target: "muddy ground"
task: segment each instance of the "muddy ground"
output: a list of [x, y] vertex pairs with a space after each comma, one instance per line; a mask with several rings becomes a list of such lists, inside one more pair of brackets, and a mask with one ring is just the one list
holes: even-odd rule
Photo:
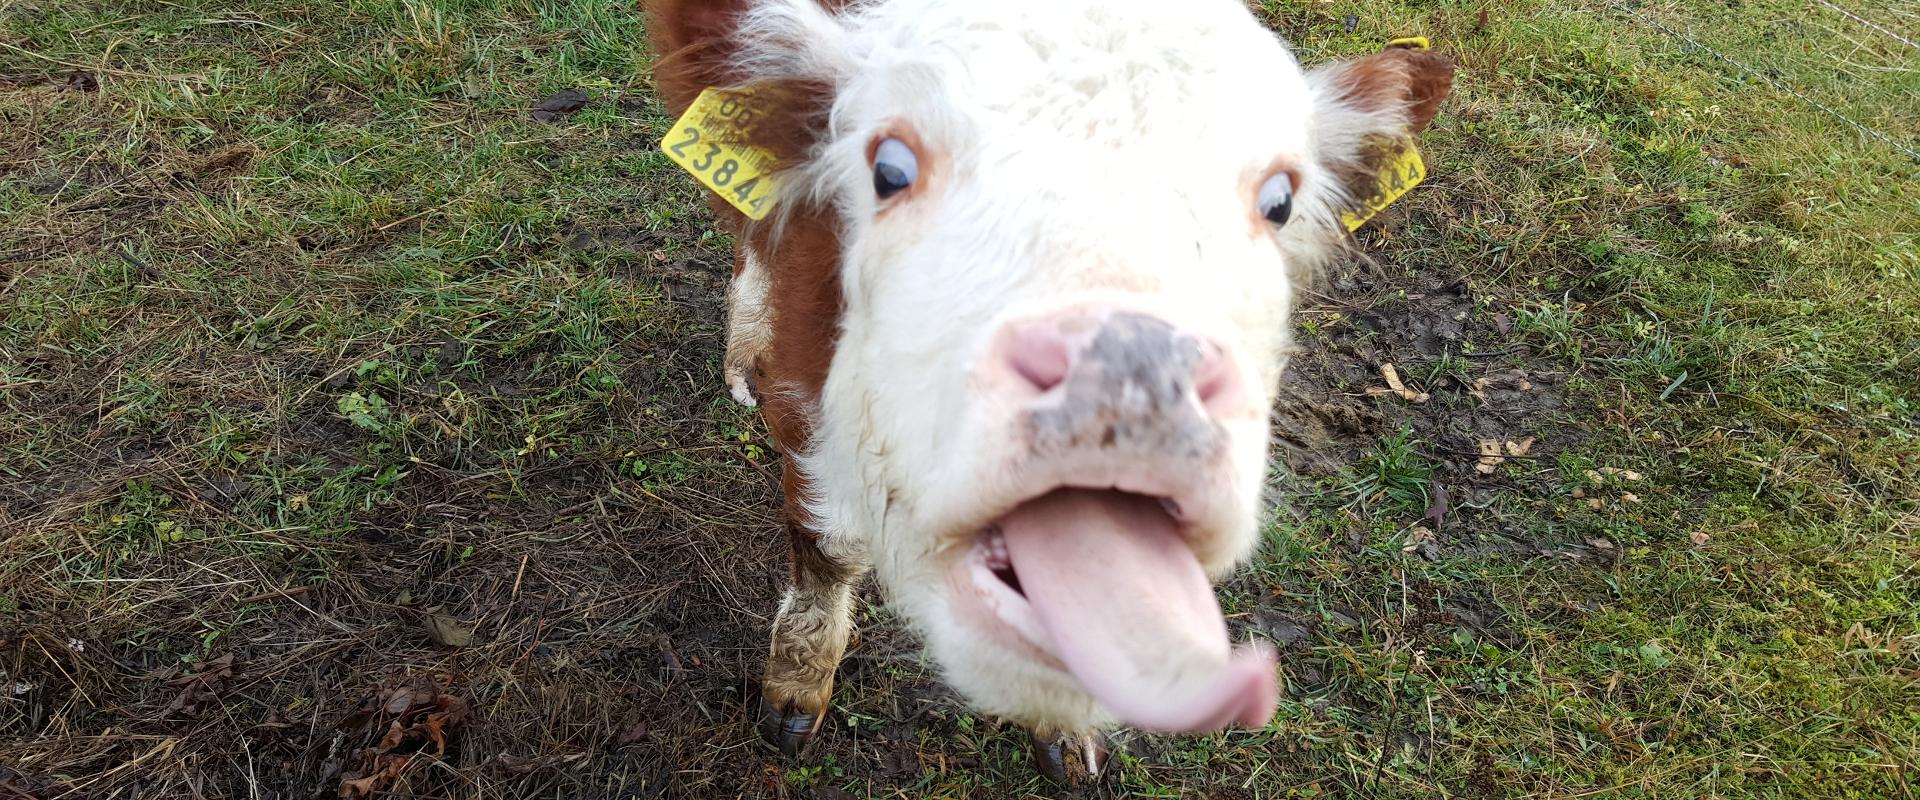
[[[873, 606], [839, 676], [840, 715], [803, 763], [772, 755], [753, 736], [751, 701], [769, 616], [784, 578], [774, 457], [652, 481], [617, 473], [618, 461], [563, 458], [511, 477], [457, 451], [419, 461], [392, 501], [359, 516], [353, 531], [319, 546], [263, 531], [279, 564], [263, 567], [234, 557], [185, 567], [212, 585], [150, 600], [155, 618], [147, 630], [93, 630], [75, 608], [23, 604], [5, 631], [8, 675], [38, 677], [4, 719], [15, 769], [0, 786], [8, 800], [48, 796], [57, 778], [81, 796], [315, 798], [382, 790], [384, 797], [847, 797], [832, 777], [859, 778], [875, 792], [937, 790], [942, 773], [990, 773], [1010, 793], [1034, 788], [1016, 732], [970, 716], [927, 672], [910, 637]], [[1470, 508], [1488, 494], [1513, 491], [1509, 479], [1476, 473], [1477, 442], [1540, 429], [1558, 410], [1559, 375], [1528, 363], [1524, 345], [1465, 357], [1467, 380], [1412, 378], [1469, 342], [1502, 340], [1499, 322], [1466, 322], [1477, 298], [1464, 280], [1361, 260], [1317, 283], [1302, 316], [1320, 322], [1303, 337], [1276, 414], [1282, 459], [1293, 468], [1275, 515], [1305, 517], [1331, 507], [1315, 496], [1405, 424], [1423, 442], [1452, 508], [1428, 509], [1435, 535], [1421, 549], [1535, 551], [1548, 544], [1500, 535], [1499, 518]], [[725, 258], [709, 252], [618, 277], [657, 292], [670, 319], [659, 336], [628, 339], [625, 381], [646, 409], [612, 409], [667, 421], [664, 438], [637, 448], [655, 454], [715, 447], [712, 409], [726, 402], [713, 368], [719, 359]], [[88, 468], [14, 484], [4, 499], [13, 525], [55, 527], [74, 498], [114, 490], [167, 455], [165, 443], [118, 438], [71, 421], [97, 458]], [[1325, 691], [1320, 613], [1271, 597], [1237, 613], [1236, 626], [1285, 646], [1289, 693], [1343, 702]], [[183, 470], [161, 476], [157, 489], [209, 516], [265, 487]], [[351, 463], [363, 433], [316, 403], [288, 434], [306, 450]], [[185, 665], [173, 654], [207, 633], [188, 623], [202, 603], [246, 606], [245, 629], [223, 640], [216, 658]], [[1420, 626], [1498, 631], [1496, 612], [1458, 597]], [[654, 250], [654, 234], [582, 229], [566, 233], [565, 247]], [[309, 573], [308, 579], [265, 594], [221, 595], [218, 576]], [[480, 392], [539, 395], [514, 377], [536, 352], [489, 365]], [[1178, 746], [1153, 737], [1121, 737], [1149, 773]], [[1430, 398], [1416, 403], [1386, 392], [1379, 365], [1394, 364]], [[1345, 607], [1332, 616], [1357, 631], [1374, 610]], [[1207, 792], [1229, 797], [1242, 776], [1230, 769]], [[1119, 789], [1111, 781], [1067, 793], [1098, 797]], [[1370, 536], [1354, 522], [1344, 546], [1361, 547]], [[1535, 458], [1567, 443], [1551, 437], [1534, 445]], [[311, 368], [315, 382], [341, 384], [339, 375]]]
[[[667, 113], [651, 95], [642, 15], [619, 0], [358, 0], [351, 2], [0, 1], [0, 800], [266, 798], [1433, 797], [1911, 797], [1920, 685], [1919, 559], [1920, 435], [1912, 163], [1886, 144], [1916, 141], [1904, 11], [1884, 3], [1693, 2], [1583, 5], [1257, 4], [1310, 64], [1363, 54], [1416, 31], [1462, 61], [1459, 84], [1423, 140], [1432, 176], [1357, 235], [1359, 250], [1300, 294], [1298, 348], [1276, 409], [1271, 528], [1260, 556], [1219, 591], [1234, 631], [1281, 647], [1282, 714], [1270, 728], [1205, 737], [1122, 736], [1103, 783], [1054, 792], [1031, 770], [1024, 733], [965, 711], [869, 588], [827, 730], [806, 759], [779, 758], [753, 732], [756, 675], [785, 569], [775, 456], [754, 413], [729, 401], [719, 375], [726, 253], [695, 186], [657, 151]], [[1875, 141], [1833, 119], [1836, 110], [1888, 130]]]

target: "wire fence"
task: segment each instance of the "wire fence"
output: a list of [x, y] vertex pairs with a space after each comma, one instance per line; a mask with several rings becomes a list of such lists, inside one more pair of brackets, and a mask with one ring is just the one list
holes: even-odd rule
[[1920, 50], [1920, 44], [1913, 41], [1872, 21], [1859, 16], [1826, 0], [1816, 0], [1819, 4], [1839, 13], [1859, 23], [1879, 32], [1916, 50]]
[[[1705, 53], [1745, 74], [1797, 99], [1869, 136], [1886, 144], [1920, 165], [1920, 151], [1889, 134], [1864, 123], [1814, 98], [1785, 82], [1730, 56], [1687, 33], [1642, 13], [1635, 8], [1621, 3], [1614, 3], [1612, 7], [1642, 23], [1684, 43], [1689, 50]], [[1821, 4], [1916, 49], [1920, 49], [1920, 44], [1825, 0], [1815, 0]]]

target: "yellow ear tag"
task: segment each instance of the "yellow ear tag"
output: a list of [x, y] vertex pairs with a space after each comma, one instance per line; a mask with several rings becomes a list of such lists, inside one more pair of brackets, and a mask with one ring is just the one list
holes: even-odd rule
[[1341, 219], [1349, 233], [1354, 231], [1424, 180], [1427, 170], [1411, 139], [1405, 141], [1403, 149], [1386, 163], [1377, 178], [1376, 190], [1372, 195], [1360, 200], [1359, 207], [1342, 212]]
[[[1358, 208], [1342, 212], [1342, 222], [1351, 233], [1423, 181], [1426, 176], [1425, 166], [1411, 138], [1405, 140], [1402, 150], [1385, 164], [1377, 178], [1376, 191], [1370, 196], [1362, 199]], [[1428, 50], [1431, 44], [1426, 37], [1413, 36], [1391, 39], [1385, 47], [1418, 50]]]
[[751, 92], [707, 88], [689, 107], [661, 142], [661, 149], [670, 159], [751, 219], [759, 220], [768, 215], [780, 185], [775, 174], [776, 158], [770, 151], [743, 143], [755, 122], [764, 113], [754, 104]]

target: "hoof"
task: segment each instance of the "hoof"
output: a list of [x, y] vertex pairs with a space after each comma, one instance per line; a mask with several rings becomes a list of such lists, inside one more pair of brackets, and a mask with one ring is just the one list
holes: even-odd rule
[[762, 737], [783, 754], [789, 756], [798, 756], [815, 737], [824, 724], [825, 712], [808, 712], [789, 706], [783, 707], [777, 706], [762, 699], [759, 726]]
[[757, 398], [754, 393], [751, 383], [745, 370], [737, 370], [730, 368], [725, 371], [725, 382], [733, 399], [742, 406], [753, 407], [757, 406]]
[[1065, 736], [1046, 736], [1030, 731], [1032, 753], [1036, 768], [1050, 783], [1064, 787], [1083, 781], [1089, 783], [1096, 781], [1103, 772], [1108, 756], [1103, 738], [1097, 735]]

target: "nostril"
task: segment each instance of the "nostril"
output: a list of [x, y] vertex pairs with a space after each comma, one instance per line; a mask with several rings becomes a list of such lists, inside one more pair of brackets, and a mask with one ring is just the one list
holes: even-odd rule
[[1071, 360], [1068, 343], [1057, 332], [1030, 326], [1014, 332], [1008, 354], [1008, 363], [1012, 370], [1040, 392], [1048, 391], [1064, 381], [1070, 368]]
[[1193, 377], [1196, 394], [1203, 405], [1217, 410], [1224, 405], [1233, 403], [1238, 393], [1238, 377], [1231, 361], [1219, 347], [1212, 345], [1204, 345], [1200, 362], [1196, 365]]

